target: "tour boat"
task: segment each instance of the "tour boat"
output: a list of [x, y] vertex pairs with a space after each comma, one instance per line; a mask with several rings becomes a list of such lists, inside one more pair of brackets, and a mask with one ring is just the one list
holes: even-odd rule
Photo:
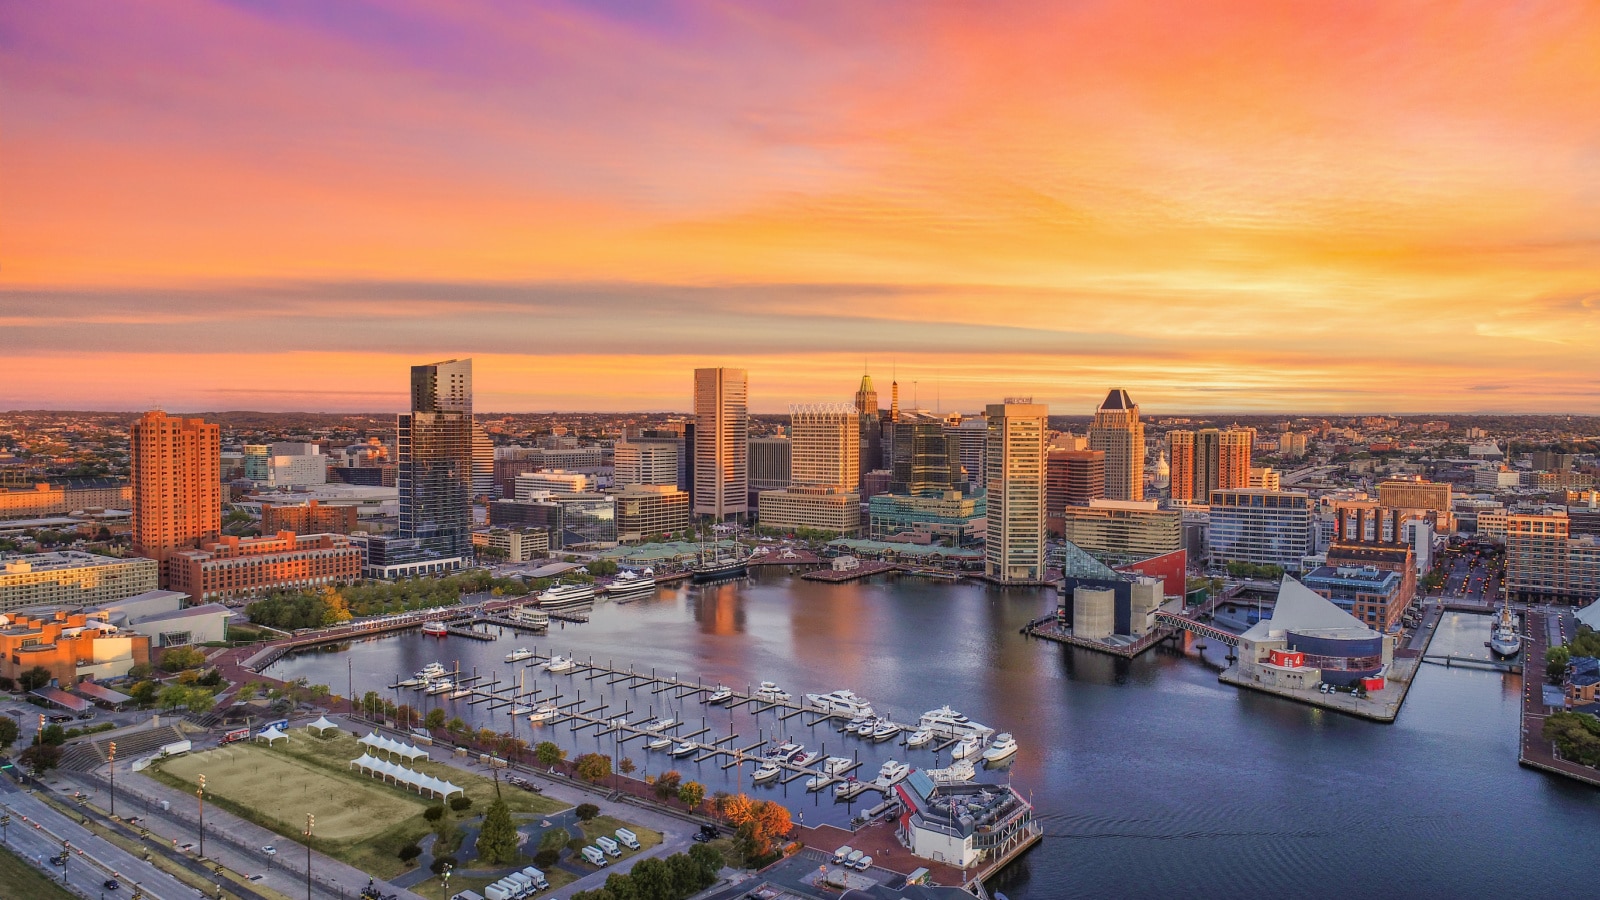
[[775, 682], [769, 681], [763, 681], [755, 693], [757, 699], [770, 702], [784, 701], [790, 699], [790, 694], [781, 690]]
[[423, 634], [442, 637], [449, 635], [447, 627], [443, 622], [435, 621], [430, 621], [423, 624], [421, 629]]
[[987, 764], [996, 765], [1006, 760], [1017, 752], [1018, 746], [1013, 736], [1009, 733], [1001, 733], [990, 746], [982, 754], [982, 758]]
[[558, 584], [542, 592], [539, 596], [539, 605], [546, 609], [565, 607], [593, 601], [594, 593], [592, 586], [585, 584]]
[[975, 777], [976, 771], [973, 763], [966, 761], [957, 762], [946, 768], [926, 770], [926, 773], [935, 784], [952, 784], [970, 781]]
[[432, 682], [423, 691], [429, 695], [435, 695], [444, 693], [453, 689], [454, 683], [446, 677]]
[[549, 624], [549, 614], [531, 606], [519, 606], [507, 611], [504, 615], [515, 627], [533, 631], [547, 631]]
[[1522, 650], [1522, 640], [1517, 628], [1516, 618], [1507, 602], [1501, 608], [1493, 626], [1489, 647], [1496, 656], [1507, 658], [1517, 655]]
[[760, 766], [753, 772], [752, 779], [753, 783], [759, 784], [777, 778], [782, 771], [777, 765], [771, 762], [767, 762]]
[[876, 726], [870, 733], [870, 738], [875, 741], [880, 741], [889, 739], [900, 733], [901, 727], [889, 721], [883, 721]]
[[995, 733], [993, 729], [976, 722], [946, 705], [938, 709], [928, 711], [921, 716], [920, 726], [931, 729], [936, 735], [948, 737], [963, 737], [975, 734], [981, 741], [987, 739]]
[[661, 737], [647, 743], [647, 748], [651, 750], [664, 750], [670, 747], [673, 742], [671, 738], [667, 737]]
[[654, 592], [658, 586], [652, 577], [644, 576], [631, 572], [623, 572], [616, 577], [612, 583], [605, 588], [605, 593], [609, 596], [620, 601], [635, 599]]
[[852, 716], [873, 716], [873, 710], [871, 704], [847, 690], [840, 690], [825, 694], [807, 694], [806, 697], [811, 706], [825, 712], [836, 714], [848, 714]]
[[918, 729], [907, 739], [906, 746], [912, 748], [916, 748], [924, 746], [932, 742], [934, 735], [933, 731], [928, 728], [924, 727]]
[[980, 739], [975, 735], [968, 735], [960, 740], [951, 750], [952, 759], [959, 760], [978, 755], [982, 745]]
[[552, 720], [559, 715], [559, 709], [554, 706], [543, 706], [532, 712], [529, 716], [530, 723], [537, 724]]
[[845, 771], [852, 767], [853, 762], [850, 758], [840, 757], [829, 757], [822, 763], [822, 771], [827, 774], [836, 775]]
[[826, 787], [834, 781], [833, 775], [821, 774], [812, 777], [806, 780], [805, 784], [807, 791], [819, 791]]
[[733, 694], [733, 690], [725, 685], [719, 684], [710, 696], [708, 697], [706, 702], [712, 704], [719, 704], [732, 698]]
[[698, 745], [693, 742], [685, 741], [673, 748], [670, 755], [676, 758], [684, 757], [693, 754], [699, 749]]
[[880, 767], [877, 783], [887, 786], [891, 786], [906, 777], [910, 771], [909, 765], [890, 759]]
[[518, 648], [512, 652], [507, 654], [504, 658], [505, 662], [510, 663], [514, 663], [531, 658], [535, 655], [532, 650], [525, 648]]
[[571, 658], [554, 655], [542, 666], [548, 671], [554, 673], [565, 672], [570, 671], [576, 667], [576, 662]]
[[801, 767], [809, 767], [814, 764], [823, 759], [823, 754], [817, 750], [807, 753], [798, 754], [799, 758], [791, 760], [794, 765]]

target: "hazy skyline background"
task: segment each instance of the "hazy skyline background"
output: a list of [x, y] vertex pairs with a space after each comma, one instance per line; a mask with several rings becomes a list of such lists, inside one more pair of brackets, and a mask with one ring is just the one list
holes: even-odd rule
[[886, 404], [891, 369], [924, 406], [969, 410], [1014, 394], [1030, 395], [1059, 414], [1087, 414], [1110, 386], [1124, 386], [1147, 411], [1600, 412], [1600, 54], [1600, 5], [1204, 3], [1167, 17], [1121, 3], [629, 4], [171, 2], [125, 6], [73, 1], [0, 7], [0, 353], [0, 408], [398, 410], [408, 365], [471, 355], [480, 410], [687, 410], [695, 365], [749, 368], [753, 411], [780, 412], [791, 402], [850, 399], [866, 358]]

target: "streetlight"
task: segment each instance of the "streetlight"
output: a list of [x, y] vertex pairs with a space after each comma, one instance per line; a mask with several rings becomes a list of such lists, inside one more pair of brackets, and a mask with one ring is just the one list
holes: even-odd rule
[[109, 771], [110, 775], [110, 815], [113, 820], [116, 816], [115, 809], [115, 773], [116, 741], [110, 741], [108, 751], [108, 756], [110, 767]]
[[311, 841], [314, 825], [314, 815], [307, 813], [306, 818], [306, 827], [304, 832], [307, 856], [306, 871], [306, 880], [307, 900], [311, 900], [312, 883], [311, 862]]
[[198, 776], [198, 786], [196, 793], [198, 803], [199, 817], [198, 821], [199, 837], [199, 855], [201, 859], [205, 858], [204, 849], [204, 808], [205, 776], [202, 774]]

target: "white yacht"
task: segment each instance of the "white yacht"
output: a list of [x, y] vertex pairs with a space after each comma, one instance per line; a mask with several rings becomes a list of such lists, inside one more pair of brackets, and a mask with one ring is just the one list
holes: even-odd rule
[[532, 650], [525, 648], [518, 648], [504, 657], [505, 662], [510, 663], [519, 662], [530, 658], [535, 655]]
[[776, 683], [771, 681], [762, 681], [754, 696], [758, 699], [769, 702], [785, 701], [790, 699], [790, 694], [780, 689]]
[[846, 731], [862, 736], [869, 736], [879, 724], [879, 719], [874, 716], [868, 716], [861, 719], [859, 724], [851, 725], [847, 723]]
[[427, 695], [436, 695], [444, 693], [453, 689], [455, 684], [448, 678], [441, 678], [428, 684], [424, 691]]
[[752, 779], [753, 783], [760, 784], [777, 778], [782, 771], [775, 763], [770, 761], [761, 765], [753, 772]]
[[607, 595], [620, 601], [636, 599], [654, 592], [657, 587], [655, 580], [647, 574], [643, 575], [631, 572], [622, 572], [604, 589]]
[[672, 745], [673, 741], [670, 737], [662, 737], [650, 741], [645, 745], [648, 749], [657, 751], [667, 749]]
[[559, 715], [559, 709], [552, 705], [547, 705], [534, 710], [529, 716], [530, 723], [537, 724], [553, 720]]
[[712, 704], [719, 704], [733, 698], [733, 690], [725, 685], [719, 684], [713, 692], [709, 696], [705, 702]]
[[952, 759], [960, 760], [977, 755], [983, 746], [978, 736], [969, 734], [961, 739], [951, 750]]
[[976, 722], [946, 705], [938, 709], [928, 711], [921, 716], [920, 726], [931, 729], [936, 735], [948, 737], [963, 737], [974, 734], [981, 740], [986, 740], [994, 734], [993, 729]]
[[848, 714], [852, 716], [870, 716], [874, 714], [871, 704], [847, 690], [840, 690], [825, 694], [805, 694], [811, 706], [822, 711], [837, 714]]
[[823, 789], [834, 781], [833, 775], [821, 774], [812, 777], [806, 780], [805, 785], [807, 791], [818, 791]]
[[437, 679], [449, 674], [449, 670], [440, 663], [436, 661], [425, 665], [416, 675], [426, 680]]
[[670, 755], [676, 758], [688, 756], [696, 752], [700, 747], [694, 742], [685, 741], [673, 748]]
[[1013, 736], [1009, 733], [1001, 733], [989, 747], [983, 751], [982, 758], [987, 764], [996, 765], [1002, 763], [1017, 752], [1018, 746]]
[[424, 686], [428, 680], [420, 672], [410, 677], [397, 682], [398, 687], [416, 688]]
[[946, 768], [926, 770], [926, 773], [935, 784], [950, 784], [971, 781], [975, 776], [976, 772], [974, 764], [968, 761], [959, 761]]
[[555, 655], [546, 662], [543, 667], [550, 672], [555, 673], [570, 671], [575, 668], [577, 664], [572, 658]]
[[853, 759], [842, 757], [829, 757], [822, 763], [822, 771], [827, 774], [832, 775], [836, 775], [849, 769], [853, 763]]
[[533, 708], [528, 706], [517, 704], [519, 705], [514, 705], [508, 714], [514, 716], [525, 715], [529, 715], [534, 712]]
[[1507, 602], [1501, 608], [1495, 620], [1488, 645], [1496, 657], [1508, 658], [1516, 655], [1522, 650], [1522, 640], [1517, 627], [1517, 620]]
[[594, 591], [591, 585], [583, 584], [558, 584], [546, 590], [539, 595], [539, 603], [541, 607], [547, 609], [565, 607], [593, 601], [594, 597]]
[[800, 754], [799, 758], [791, 760], [794, 765], [801, 767], [809, 767], [823, 759], [823, 754], [817, 750], [812, 752]]
[[901, 729], [900, 726], [886, 720], [879, 723], [870, 733], [869, 737], [874, 741], [881, 741], [889, 739], [900, 733]]
[[792, 742], [785, 742], [769, 749], [765, 755], [769, 758], [787, 761], [797, 754], [804, 752], [804, 746], [800, 744]]
[[918, 729], [907, 739], [906, 746], [910, 748], [916, 748], [924, 746], [932, 742], [934, 738], [933, 730], [923, 727]]
[[884, 763], [880, 768], [877, 781], [880, 785], [891, 786], [905, 778], [910, 772], [909, 765], [891, 759]]
[[459, 699], [459, 698], [473, 695], [474, 691], [471, 687], [459, 686], [450, 692], [449, 699]]

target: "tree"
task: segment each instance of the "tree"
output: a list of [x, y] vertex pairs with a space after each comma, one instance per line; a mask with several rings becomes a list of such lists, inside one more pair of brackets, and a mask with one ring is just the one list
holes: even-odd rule
[[361, 706], [364, 713], [367, 717], [374, 717], [383, 707], [383, 698], [375, 691], [368, 691], [362, 696]]
[[575, 817], [581, 821], [588, 821], [598, 816], [600, 811], [597, 805], [590, 803], [585, 803], [577, 806], [574, 812]]
[[37, 774], [41, 774], [55, 767], [59, 761], [61, 753], [59, 747], [46, 743], [31, 745], [23, 750], [19, 757], [22, 762], [30, 767]]
[[694, 781], [689, 781], [682, 784], [678, 791], [678, 796], [691, 812], [696, 810], [704, 800], [706, 791], [703, 785]]
[[612, 771], [611, 757], [597, 753], [587, 753], [578, 757], [575, 762], [575, 771], [578, 776], [593, 783], [598, 783], [610, 776]]
[[1571, 650], [1565, 645], [1548, 648], [1545, 657], [1547, 664], [1547, 675], [1550, 681], [1559, 683], [1564, 677], [1571, 658]]
[[502, 798], [496, 797], [488, 809], [477, 842], [477, 850], [480, 859], [496, 865], [507, 865], [515, 861], [518, 855], [517, 834], [507, 805]]
[[20, 736], [20, 728], [17, 722], [9, 716], [0, 716], [0, 750], [8, 749]]
[[665, 862], [658, 858], [650, 858], [639, 861], [629, 873], [638, 897], [645, 898], [661, 898], [673, 896], [673, 880]]
[[665, 860], [668, 873], [673, 885], [674, 896], [687, 897], [696, 892], [702, 887], [700, 866], [686, 855], [681, 853], [670, 856]]
[[203, 652], [196, 648], [185, 646], [168, 648], [160, 657], [160, 667], [166, 671], [173, 672], [197, 668], [205, 663], [205, 656]]
[[446, 725], [446, 714], [442, 708], [435, 708], [427, 713], [424, 721], [425, 727], [431, 730], [442, 728]]
[[438, 822], [444, 815], [446, 810], [444, 805], [438, 804], [427, 807], [424, 812], [424, 819], [430, 822]]
[[452, 797], [449, 802], [449, 806], [451, 810], [459, 812], [465, 811], [471, 808], [473, 803], [473, 799], [463, 794]]
[[696, 862], [702, 873], [702, 887], [707, 887], [715, 881], [724, 864], [724, 858], [718, 851], [704, 844], [695, 844], [688, 852], [689, 857]]
[[618, 770], [625, 775], [629, 775], [637, 769], [635, 762], [630, 757], [624, 757], [618, 764]]
[[458, 716], [450, 719], [444, 726], [449, 733], [457, 736], [466, 731], [469, 726]]
[[331, 694], [331, 690], [329, 686], [325, 684], [317, 684], [310, 686], [309, 691], [310, 695], [313, 700], [322, 700], [327, 698]]
[[564, 759], [565, 751], [555, 743], [548, 741], [543, 741], [534, 747], [535, 757], [542, 766], [553, 767]]
[[328, 586], [319, 591], [318, 598], [321, 602], [321, 614], [319, 624], [324, 627], [337, 625], [350, 620], [353, 616], [343, 596], [336, 587]]
[[200, 688], [186, 689], [183, 705], [188, 711], [196, 715], [203, 715], [211, 711], [215, 705], [215, 696], [208, 691]]
[[668, 799], [676, 795], [682, 779], [681, 773], [674, 770], [669, 770], [658, 777], [655, 787], [656, 795], [664, 800]]
[[398, 858], [404, 863], [408, 864], [420, 856], [422, 851], [419, 845], [414, 842], [401, 848], [397, 854]]
[[22, 691], [29, 692], [39, 689], [49, 684], [53, 677], [50, 671], [42, 666], [37, 665], [19, 674], [17, 679]]
[[136, 683], [128, 690], [129, 696], [138, 704], [143, 707], [153, 704], [156, 700], [159, 687], [155, 681], [144, 680]]

